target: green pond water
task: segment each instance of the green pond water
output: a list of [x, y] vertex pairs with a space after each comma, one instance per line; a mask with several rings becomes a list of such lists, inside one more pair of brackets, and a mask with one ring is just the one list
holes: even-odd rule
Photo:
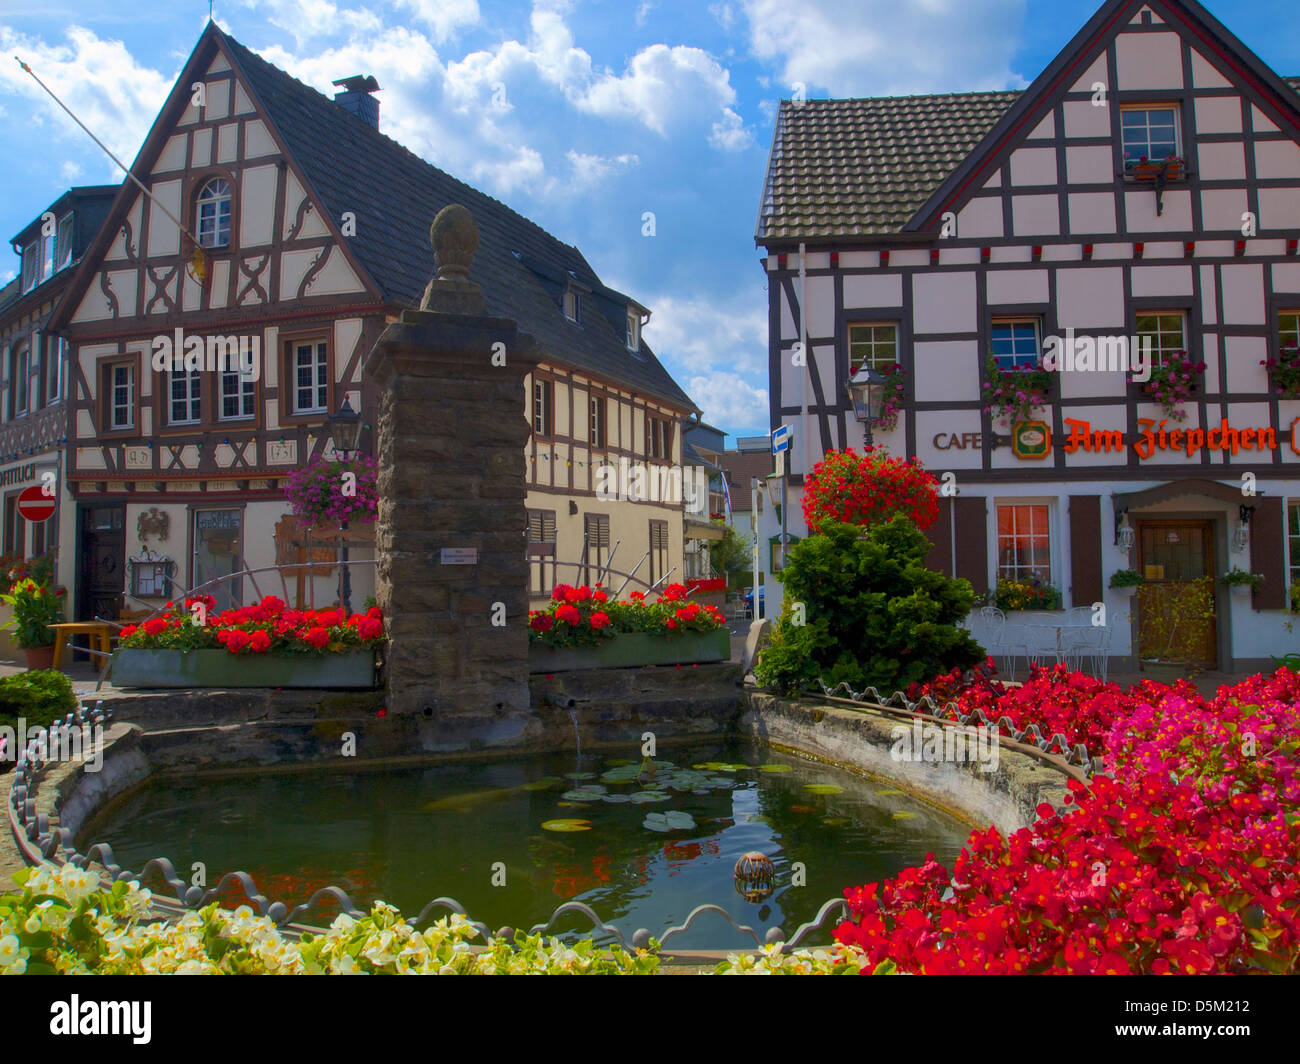
[[[625, 757], [553, 755], [373, 771], [271, 775], [161, 783], [141, 789], [87, 825], [78, 843], [111, 842], [120, 865], [138, 871], [149, 858], [167, 856], [188, 882], [195, 862], [203, 862], [209, 886], [227, 871], [245, 870], [269, 899], [295, 905], [323, 885], [341, 885], [361, 908], [380, 898], [412, 917], [435, 896], [453, 897], [491, 928], [540, 924], [565, 900], [583, 901], [627, 936], [642, 926], [658, 937], [699, 905], [712, 902], [761, 932], [777, 924], [791, 933], [846, 887], [882, 879], [933, 854], [949, 867], [969, 832], [969, 826], [882, 783], [752, 745], [715, 743], [662, 749], [649, 776], [636, 748]], [[750, 850], [768, 854], [777, 870], [773, 894], [761, 902], [747, 901], [734, 888], [736, 858]], [[739, 948], [752, 944], [716, 916], [704, 916], [670, 944], [675, 948]], [[590, 923], [566, 915], [557, 930], [586, 930]], [[799, 863], [807, 884], [791, 884]], [[829, 931], [809, 941], [829, 942]]]

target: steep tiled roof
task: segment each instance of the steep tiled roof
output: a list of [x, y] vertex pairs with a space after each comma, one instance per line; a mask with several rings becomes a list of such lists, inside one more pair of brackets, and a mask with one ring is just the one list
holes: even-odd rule
[[[776, 123], [755, 241], [897, 234], [1022, 94], [1018, 90], [956, 94], [834, 100], [782, 101]], [[1282, 79], [1294, 89], [1300, 90], [1300, 77]]]
[[777, 117], [756, 240], [760, 243], [770, 239], [873, 235], [897, 233], [945, 179], [991, 129], [1020, 94], [1014, 91], [835, 100], [782, 101]]
[[16, 299], [20, 293], [21, 283], [21, 277], [19, 276], [0, 288], [0, 310], [1, 310]]
[[[494, 199], [436, 168], [321, 94], [262, 59], [228, 35], [223, 37], [243, 74], [329, 215], [337, 221], [346, 210], [356, 213], [357, 232], [348, 245], [388, 301], [404, 306], [417, 306], [436, 267], [427, 231], [438, 210], [453, 202], [469, 207], [480, 229], [480, 242], [469, 276], [483, 287], [487, 313], [512, 319], [541, 343], [547, 362], [586, 371], [674, 405], [694, 409], [694, 405], [644, 342], [636, 354], [626, 348], [626, 297], [604, 286], [580, 252]], [[592, 291], [581, 296], [580, 325], [568, 321], [561, 310], [561, 294], [569, 277]]]

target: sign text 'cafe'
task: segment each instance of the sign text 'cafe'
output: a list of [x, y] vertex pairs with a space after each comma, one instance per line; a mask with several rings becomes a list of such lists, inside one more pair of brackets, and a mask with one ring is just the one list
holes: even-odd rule
[[[1130, 445], [1140, 458], [1150, 458], [1158, 452], [1179, 451], [1190, 456], [1204, 449], [1227, 452], [1235, 455], [1242, 451], [1273, 451], [1279, 448], [1277, 431], [1271, 427], [1240, 429], [1232, 427], [1225, 418], [1214, 428], [1169, 428], [1167, 420], [1137, 418], [1138, 434], [1130, 443], [1122, 430], [1094, 430], [1090, 421], [1065, 418], [1064, 425], [1067, 435], [1061, 446], [1067, 454], [1078, 451], [1101, 452], [1118, 452]], [[1033, 459], [1046, 457], [1051, 449], [1051, 430], [1045, 422], [1019, 422], [1013, 429], [1011, 440], [1013, 452], [1020, 458]], [[977, 448], [982, 446], [982, 435], [978, 433], [944, 433], [935, 434], [933, 445], [939, 450]], [[1300, 454], [1300, 417], [1290, 425], [1288, 444], [1293, 453]]]

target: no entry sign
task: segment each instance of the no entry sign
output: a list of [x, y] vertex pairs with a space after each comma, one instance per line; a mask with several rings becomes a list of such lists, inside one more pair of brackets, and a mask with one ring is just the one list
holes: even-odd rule
[[56, 507], [57, 498], [45, 494], [41, 485], [32, 485], [22, 491], [19, 496], [17, 504], [18, 512], [26, 521], [37, 523], [44, 522], [54, 515]]

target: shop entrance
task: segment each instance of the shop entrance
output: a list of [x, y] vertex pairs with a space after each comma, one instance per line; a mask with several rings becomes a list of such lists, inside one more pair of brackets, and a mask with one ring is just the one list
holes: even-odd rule
[[81, 565], [77, 620], [100, 618], [111, 620], [119, 617], [124, 589], [125, 508], [123, 504], [81, 506]]
[[1138, 637], [1140, 658], [1166, 661], [1173, 660], [1207, 669], [1218, 667], [1213, 521], [1207, 520], [1151, 520], [1137, 522], [1138, 570], [1145, 580], [1138, 593], [1139, 616]]

